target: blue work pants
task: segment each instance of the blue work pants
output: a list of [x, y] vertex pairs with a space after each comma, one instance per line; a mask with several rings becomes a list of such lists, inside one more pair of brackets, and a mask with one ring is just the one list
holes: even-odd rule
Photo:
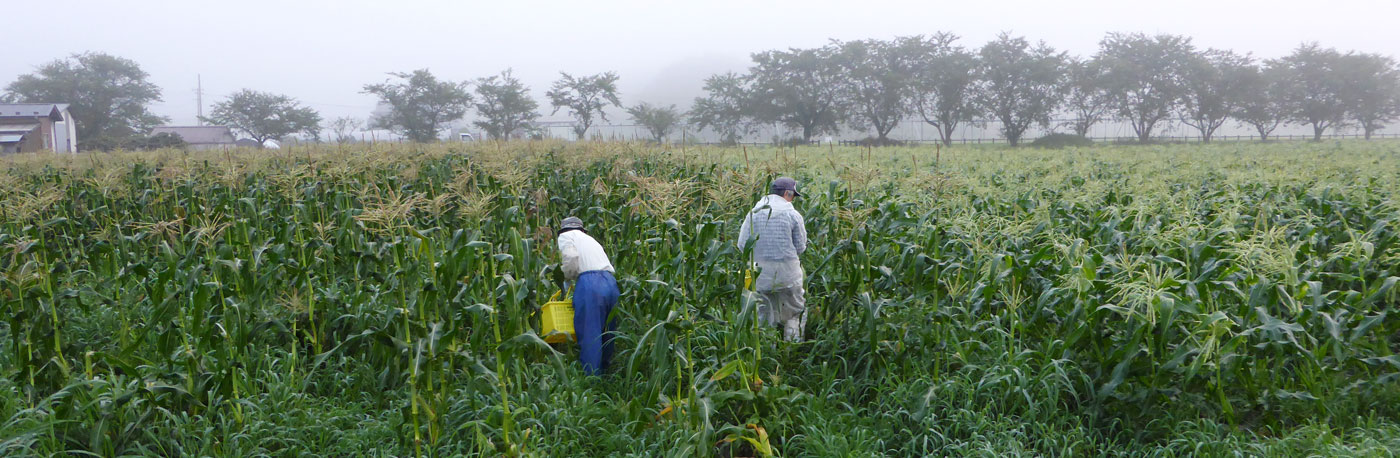
[[610, 315], [619, 298], [620, 293], [615, 279], [612, 273], [604, 270], [595, 270], [582, 273], [577, 277], [573, 299], [575, 332], [579, 347], [579, 360], [588, 375], [598, 375], [607, 369], [613, 350], [612, 336], [603, 334], [616, 331], [616, 320], [609, 320]]

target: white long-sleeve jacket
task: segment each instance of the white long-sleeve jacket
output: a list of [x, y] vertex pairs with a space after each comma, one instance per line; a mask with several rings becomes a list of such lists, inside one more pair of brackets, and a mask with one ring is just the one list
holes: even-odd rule
[[745, 217], [740, 228], [738, 244], [741, 249], [754, 238], [753, 260], [761, 268], [755, 286], [758, 291], [769, 291], [802, 286], [804, 274], [798, 256], [805, 251], [807, 244], [807, 235], [804, 218], [787, 200], [777, 195], [769, 194], [760, 199]]
[[557, 238], [558, 246], [561, 253], [561, 267], [567, 279], [575, 281], [580, 273], [597, 270], [604, 270], [610, 272], [615, 272], [609, 258], [604, 250], [596, 240], [581, 230], [573, 230], [560, 234]]

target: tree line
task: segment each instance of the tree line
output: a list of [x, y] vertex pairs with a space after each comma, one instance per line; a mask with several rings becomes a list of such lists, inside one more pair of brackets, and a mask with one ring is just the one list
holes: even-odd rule
[[[1310, 42], [1277, 59], [1259, 59], [1229, 50], [1197, 48], [1189, 37], [1165, 34], [1107, 33], [1092, 56], [1076, 57], [1045, 44], [1005, 33], [975, 49], [962, 46], [954, 33], [938, 33], [881, 40], [830, 41], [826, 46], [757, 52], [747, 72], [710, 75], [689, 110], [644, 103], [623, 107], [616, 72], [577, 76], [563, 71], [545, 94], [554, 115], [565, 111], [579, 140], [598, 122], [608, 122], [608, 108], [621, 108], [658, 142], [683, 125], [717, 133], [724, 142], [736, 142], [765, 125], [781, 125], [800, 135], [793, 141], [810, 142], [815, 136], [839, 134], [843, 129], [868, 133], [876, 144], [893, 142], [888, 135], [903, 122], [921, 122], [934, 127], [943, 143], [951, 144], [956, 127], [994, 120], [1010, 145], [1018, 145], [1030, 128], [1065, 129], [1082, 138], [1097, 124], [1112, 120], [1127, 122], [1141, 142], [1148, 142], [1164, 123], [1176, 120], [1192, 128], [1207, 142], [1230, 120], [1252, 127], [1265, 140], [1283, 124], [1306, 125], [1318, 140], [1330, 129], [1357, 126], [1367, 139], [1400, 117], [1400, 67], [1390, 55], [1340, 51]], [[346, 141], [360, 128], [387, 129], [413, 141], [432, 142], [455, 123], [475, 112], [474, 124], [492, 138], [509, 139], [535, 135], [541, 107], [511, 70], [467, 81], [444, 80], [422, 69], [390, 74], [386, 81], [364, 85], [361, 92], [376, 96], [384, 110], [364, 123], [350, 116], [325, 122], [317, 111], [289, 96], [243, 89], [216, 103], [205, 122], [228, 126], [258, 143], [297, 134], [319, 139], [327, 128], [333, 141]], [[3, 99], [9, 102], [70, 102], [81, 142], [91, 145], [114, 144], [140, 136], [169, 119], [152, 114], [148, 105], [161, 100], [161, 93], [135, 61], [101, 53], [85, 53], [48, 63], [8, 84]]]
[[[403, 73], [390, 73], [391, 80], [365, 85], [362, 92], [376, 96], [387, 111], [363, 123], [352, 117], [337, 118], [326, 124], [318, 112], [289, 96], [243, 88], [213, 105], [211, 113], [200, 120], [229, 127], [257, 144], [298, 134], [319, 140], [327, 127], [333, 140], [348, 141], [354, 131], [364, 127], [389, 130], [415, 142], [433, 142], [452, 124], [473, 111], [480, 117], [473, 124], [494, 138], [517, 138], [530, 132], [539, 115], [537, 102], [530, 96], [529, 89], [507, 69], [498, 75], [460, 82], [439, 79], [426, 69]], [[0, 102], [69, 103], [82, 148], [103, 150], [113, 146], [137, 148], [171, 146], [174, 139], [145, 137], [154, 127], [169, 122], [169, 118], [152, 114], [150, 104], [162, 101], [161, 89], [149, 81], [149, 75], [133, 60], [102, 53], [85, 53], [50, 62], [8, 84]], [[617, 86], [618, 76], [613, 72], [577, 77], [564, 72], [546, 94], [555, 112], [565, 111], [576, 120], [574, 130], [581, 140], [596, 121], [608, 122], [606, 107], [622, 107]], [[635, 117], [646, 118], [658, 110], [644, 103], [626, 109]], [[680, 122], [678, 115], [670, 122]]]
[[[1262, 60], [1228, 50], [1197, 48], [1187, 36], [1110, 33], [1101, 40], [1097, 52], [1086, 58], [1072, 56], [1047, 44], [1004, 33], [977, 49], [963, 48], [954, 34], [942, 33], [883, 40], [834, 41], [819, 48], [765, 51], [753, 55], [753, 64], [747, 72], [715, 75], [705, 80], [705, 96], [696, 99], [689, 114], [692, 125], [713, 130], [730, 142], [753, 133], [757, 125], [778, 124], [800, 133], [801, 142], [846, 128], [873, 134], [875, 142], [889, 142], [888, 134], [902, 122], [922, 122], [934, 127], [943, 143], [951, 144], [956, 127], [988, 119], [998, 121], [1001, 135], [1016, 146], [1030, 128], [1064, 128], [1082, 137], [1095, 125], [1112, 119], [1128, 122], [1141, 142], [1148, 142], [1163, 123], [1174, 119], [1196, 130], [1207, 143], [1229, 119], [1251, 127], [1265, 140], [1280, 126], [1289, 123], [1311, 126], [1316, 140], [1328, 130], [1350, 125], [1360, 128], [1367, 138], [1400, 117], [1400, 71], [1394, 59], [1386, 55], [1340, 51], [1309, 42], [1282, 58]], [[1058, 125], [1052, 123], [1058, 114], [1071, 120]]]

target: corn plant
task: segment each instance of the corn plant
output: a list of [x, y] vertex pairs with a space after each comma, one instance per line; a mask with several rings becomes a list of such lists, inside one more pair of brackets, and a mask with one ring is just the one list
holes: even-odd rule
[[[1400, 323], [1393, 310], [1400, 292], [1400, 157], [1388, 143], [1098, 147], [1057, 151], [967, 147], [942, 150], [936, 163], [923, 148], [690, 148], [678, 152], [632, 143], [520, 142], [299, 149], [295, 151], [156, 152], [4, 157], [0, 171], [0, 454], [33, 454], [538, 456], [574, 455], [765, 456], [1029, 454], [1033, 455], [1396, 453]], [[612, 257], [621, 291], [613, 368], [603, 377], [584, 377], [570, 345], [549, 346], [539, 337], [539, 307], [562, 286], [552, 231], [567, 215], [579, 216]], [[741, 216], [778, 175], [797, 176], [811, 243], [803, 258], [809, 315], [806, 342], [790, 343], [756, 317], [758, 297], [742, 288], [751, 248], [735, 244]]]

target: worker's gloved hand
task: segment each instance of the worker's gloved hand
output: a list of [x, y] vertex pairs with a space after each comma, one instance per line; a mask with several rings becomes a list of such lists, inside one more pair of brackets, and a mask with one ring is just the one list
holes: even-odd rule
[[567, 278], [560, 264], [554, 264], [549, 267], [550, 271], [547, 275], [548, 275], [553, 283], [559, 287], [561, 291], [568, 292], [568, 284], [571, 279]]

